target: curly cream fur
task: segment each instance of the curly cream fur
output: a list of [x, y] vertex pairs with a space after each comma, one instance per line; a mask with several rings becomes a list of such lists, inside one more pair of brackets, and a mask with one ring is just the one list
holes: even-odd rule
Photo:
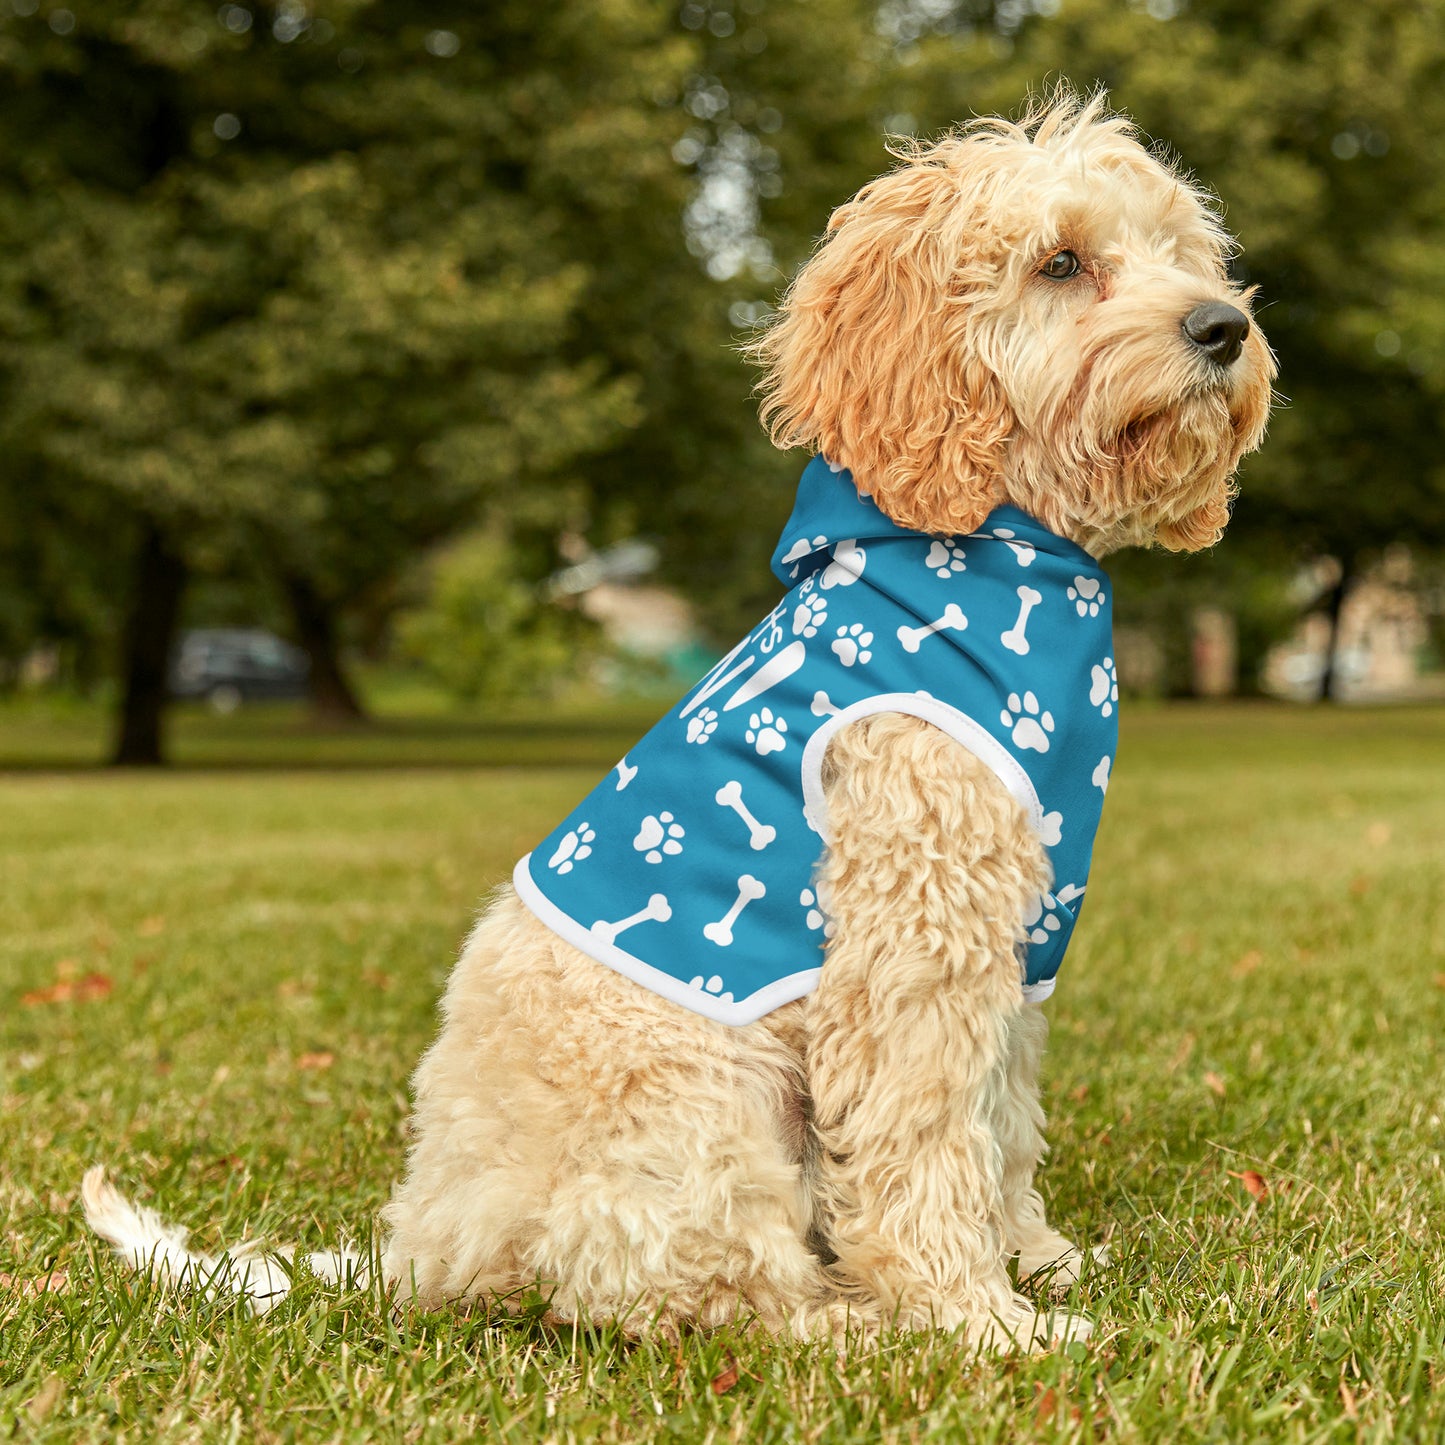
[[443, 999], [443, 1031], [418, 1068], [409, 1173], [388, 1207], [385, 1273], [423, 1304], [547, 1291], [557, 1319], [606, 1318], [671, 1336], [684, 1326], [742, 1320], [806, 1336], [872, 1335], [889, 1324], [969, 1326], [986, 1345], [1084, 1334], [1082, 1321], [1042, 1316], [1010, 1288], [1005, 1266], [1019, 1227], [1033, 1228], [1032, 1174], [1043, 1139], [1032, 1123], [1000, 1150], [994, 1115], [1013, 1112], [1010, 1074], [1025, 1027], [1014, 952], [1026, 903], [1047, 880], [1046, 858], [1020, 807], [986, 766], [929, 725], [901, 715], [876, 715], [841, 731], [830, 749], [825, 791], [836, 839], [822, 877], [837, 928], [818, 992], [740, 1029], [685, 1012], [608, 970], [554, 936], [505, 888], [475, 929]]
[[[895, 519], [926, 532], [974, 531], [993, 507], [1008, 500], [1097, 553], [1148, 541], [1188, 550], [1213, 544], [1227, 523], [1231, 477], [1242, 455], [1260, 442], [1267, 417], [1274, 360], [1257, 328], [1250, 331], [1244, 361], [1222, 377], [1181, 341], [1180, 321], [1196, 304], [1224, 300], [1247, 312], [1249, 298], [1224, 275], [1231, 244], [1209, 199], [1164, 161], [1144, 150], [1126, 119], [1108, 114], [1101, 96], [1084, 104], [1064, 92], [1034, 106], [1022, 122], [982, 119], [930, 145], [910, 143], [899, 150], [904, 163], [864, 188], [832, 217], [824, 240], [793, 282], [772, 325], [750, 349], [765, 369], [763, 414], [777, 445], [813, 447], [850, 468], [861, 486]], [[1040, 275], [1040, 262], [1063, 248], [1084, 262], [1080, 277], [1061, 285]]]
[[[818, 878], [835, 926], [816, 993], [741, 1029], [718, 1024], [668, 1003], [561, 942], [504, 888], [476, 926], [445, 994], [442, 1031], [417, 1070], [410, 1165], [387, 1210], [386, 1277], [419, 1302], [510, 1300], [541, 1287], [559, 1319], [610, 1319], [666, 1334], [741, 1318], [770, 1330], [833, 1338], [900, 1325], [965, 1327], [971, 1344], [1034, 1346], [1087, 1333], [1085, 1320], [1043, 1317], [1010, 1286], [1005, 1261], [1074, 1278], [1081, 1255], [1047, 1224], [1034, 1176], [1045, 1146], [1037, 1082], [1045, 1032], [1042, 1013], [1022, 1000], [1017, 958], [1026, 908], [1048, 881], [1047, 857], [1018, 803], [975, 755], [918, 719], [880, 714], [844, 728], [831, 743], [824, 782], [833, 838]], [[779, 445], [822, 448], [898, 522], [931, 533], [969, 532], [1007, 500], [1098, 554], [1128, 543], [1205, 547], [1226, 523], [1233, 469], [1264, 432], [1274, 361], [1256, 328], [1231, 366], [1212, 364], [1183, 335], [1183, 317], [1201, 302], [1249, 303], [1224, 273], [1230, 244], [1209, 201], [1102, 106], [1059, 93], [1016, 124], [991, 119], [901, 152], [902, 164], [841, 207], [754, 352], [765, 368], [764, 414]], [[133, 1258], [147, 1247], [124, 1208], [95, 1209], [95, 1226]], [[1073, 280], [1050, 281], [1040, 267], [1063, 248], [1083, 262]]]

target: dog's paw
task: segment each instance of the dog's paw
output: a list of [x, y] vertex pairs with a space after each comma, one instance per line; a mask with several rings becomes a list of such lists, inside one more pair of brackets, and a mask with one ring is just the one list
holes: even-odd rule
[[[1019, 1252], [1018, 1277], [1020, 1285], [1038, 1289], [1046, 1289], [1056, 1294], [1066, 1293], [1079, 1279], [1085, 1268], [1086, 1255], [1060, 1236], [1056, 1245], [1045, 1250], [1033, 1249]], [[1108, 1245], [1093, 1246], [1086, 1257], [1098, 1266], [1109, 1262]]]
[[1041, 1310], [1031, 1300], [1015, 1295], [1006, 1310], [996, 1314], [976, 1330], [970, 1329], [967, 1339], [981, 1351], [1003, 1353], [1019, 1351], [1036, 1353], [1087, 1340], [1093, 1329], [1093, 1322], [1085, 1316], [1062, 1311]]

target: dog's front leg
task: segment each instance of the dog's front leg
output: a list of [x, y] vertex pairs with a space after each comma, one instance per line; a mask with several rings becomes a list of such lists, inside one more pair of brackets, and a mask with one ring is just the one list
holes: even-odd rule
[[[1009, 1255], [1017, 1255], [1020, 1281], [1033, 1277], [1059, 1293], [1077, 1281], [1083, 1266], [1083, 1256], [1078, 1248], [1048, 1224], [1043, 1201], [1035, 1186], [1035, 1172], [1047, 1148], [1044, 1136], [1045, 1117], [1040, 1103], [1038, 1077], [1049, 1028], [1041, 1006], [1026, 1003], [1012, 1022], [1003, 1076], [994, 1101], [994, 1129], [1002, 1157], [1005, 1244]], [[1095, 1259], [1107, 1257], [1102, 1245], [1094, 1250]]]
[[850, 725], [831, 744], [825, 780], [832, 840], [820, 876], [835, 927], [819, 988], [810, 1001], [808, 1066], [818, 1144], [819, 1210], [842, 1284], [906, 1327], [967, 1325], [970, 1339], [991, 1345], [1046, 1343], [1051, 1336], [1080, 1337], [1086, 1321], [1036, 1318], [1034, 1305], [1015, 1294], [1008, 1279], [1004, 1168], [996, 1117], [1013, 1028], [1022, 1005], [1015, 937], [1027, 903], [1047, 881], [1046, 857], [1022, 810], [987, 766], [940, 731], [911, 717], [885, 713]]

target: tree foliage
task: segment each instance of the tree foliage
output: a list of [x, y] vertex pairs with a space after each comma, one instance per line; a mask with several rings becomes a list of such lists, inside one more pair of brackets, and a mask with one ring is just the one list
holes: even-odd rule
[[591, 213], [625, 208], [675, 235], [687, 181], [669, 155], [678, 120], [650, 99], [659, 86], [681, 87], [688, 55], [667, 14], [646, 3], [484, 6], [454, 30], [431, 29], [424, 6], [337, 4], [315, 14], [294, 3], [271, 11], [151, 0], [0, 19], [0, 221], [11, 241], [0, 263], [0, 431], [31, 498], [89, 498], [77, 506], [126, 518], [108, 542], [157, 530], [193, 565], [259, 549], [281, 578], [296, 574], [340, 607], [387, 585], [417, 550], [493, 506], [555, 526], [579, 484], [577, 464], [641, 421], [641, 379], [610, 355], [588, 310], [617, 277], [600, 264]]
[[[1238, 592], [1240, 573], [1327, 551], [1350, 563], [1398, 536], [1445, 547], [1439, 403], [1445, 391], [1445, 167], [1435, 143], [1444, 116], [1445, 0], [1274, 0], [679, 0], [507, 0], [441, 13], [408, 0], [213, 5], [207, 0], [10, 0], [0, 14], [0, 655], [15, 656], [35, 638], [74, 639], [92, 671], [140, 608], [152, 555], [207, 574], [263, 574], [326, 637], [349, 612], [385, 613], [402, 573], [426, 547], [479, 523], [503, 530], [523, 579], [545, 572], [563, 526], [603, 543], [637, 531], [662, 538], [669, 576], [702, 598], [723, 632], [767, 590], [766, 547], [788, 509], [798, 461], [773, 454], [755, 425], [748, 374], [734, 352], [844, 198], [885, 165], [884, 131], [933, 132], [972, 113], [1016, 109], [1024, 93], [1065, 77], [1083, 89], [1099, 84], [1219, 193], [1247, 248], [1238, 263], [1281, 361], [1282, 407], [1266, 450], [1247, 466], [1229, 561], [1170, 562], [1202, 591]], [[1150, 563], [1124, 564], [1150, 585]]]

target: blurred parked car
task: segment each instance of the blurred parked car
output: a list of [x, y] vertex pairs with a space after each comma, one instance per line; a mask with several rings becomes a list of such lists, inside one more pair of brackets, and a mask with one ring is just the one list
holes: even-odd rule
[[310, 662], [303, 651], [263, 629], [197, 629], [183, 634], [173, 660], [169, 681], [170, 694], [177, 699], [205, 700], [219, 713], [233, 713], [243, 702], [300, 698], [306, 695]]

